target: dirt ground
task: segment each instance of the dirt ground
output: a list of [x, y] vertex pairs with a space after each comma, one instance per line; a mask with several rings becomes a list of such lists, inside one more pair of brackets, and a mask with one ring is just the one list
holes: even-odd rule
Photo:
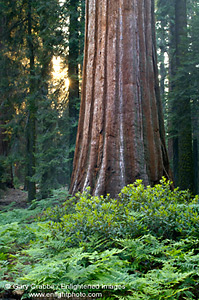
[[0, 194], [0, 210], [5, 207], [11, 205], [11, 208], [26, 208], [27, 206], [27, 192], [17, 189], [9, 188], [4, 191], [1, 191]]

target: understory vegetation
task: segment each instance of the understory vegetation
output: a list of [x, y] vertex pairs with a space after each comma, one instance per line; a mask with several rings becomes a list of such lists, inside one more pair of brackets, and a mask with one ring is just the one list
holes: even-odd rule
[[89, 189], [85, 192], [74, 197], [70, 197], [65, 189], [57, 190], [51, 198], [33, 202], [28, 209], [6, 209], [0, 213], [0, 275], [1, 279], [0, 288], [3, 294], [5, 287], [24, 290], [22, 299], [28, 298], [31, 292], [40, 292], [69, 293], [102, 293], [102, 297], [97, 299], [157, 300], [164, 299], [199, 299], [199, 200], [197, 195], [194, 199], [188, 191], [170, 190], [170, 183], [164, 179], [154, 187], [144, 187], [141, 180], [123, 188], [117, 199], [111, 199], [108, 195], [104, 197], [97, 197], [89, 195]]

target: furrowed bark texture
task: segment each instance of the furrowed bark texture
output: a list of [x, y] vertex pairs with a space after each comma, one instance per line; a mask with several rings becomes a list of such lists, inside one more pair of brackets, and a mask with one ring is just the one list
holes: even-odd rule
[[73, 194], [90, 186], [93, 194], [98, 195], [110, 194], [115, 197], [123, 186], [133, 182], [139, 178], [143, 179], [144, 184], [153, 184], [158, 182], [162, 176], [168, 174], [168, 161], [164, 138], [164, 130], [159, 93], [159, 88], [157, 83], [156, 52], [154, 40], [154, 30], [153, 3], [149, 0], [88, 0], [86, 4], [86, 21], [84, 67], [82, 90], [82, 97], [72, 176], [70, 192]]

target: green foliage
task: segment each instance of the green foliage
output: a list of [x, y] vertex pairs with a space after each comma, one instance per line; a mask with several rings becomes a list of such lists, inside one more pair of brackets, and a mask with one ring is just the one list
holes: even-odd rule
[[123, 189], [120, 196], [126, 205], [126, 209], [132, 209], [137, 212], [142, 214], [144, 223], [150, 231], [152, 233], [157, 236], [162, 236], [165, 238], [174, 238], [192, 235], [199, 236], [199, 218], [198, 214], [199, 210], [198, 199], [198, 195], [192, 200], [189, 191], [181, 191], [177, 188], [171, 191], [170, 183], [163, 178], [157, 186], [153, 187], [148, 186], [146, 190], [140, 181], [128, 186]]
[[108, 238], [123, 238], [127, 236], [133, 238], [138, 237], [149, 232], [155, 236], [160, 237], [174, 239], [185, 237], [189, 235], [199, 237], [199, 218], [198, 214], [199, 208], [197, 195], [193, 200], [188, 191], [171, 190], [170, 183], [163, 179], [161, 183], [153, 187], [148, 186], [145, 188], [141, 180], [136, 181], [135, 183], [123, 188], [117, 200], [109, 197], [97, 197], [89, 195], [89, 189], [66, 202], [63, 207], [61, 213], [59, 207], [52, 210], [46, 210], [46, 218], [50, 218], [49, 226], [56, 237], [57, 234], [69, 237], [74, 237], [71, 241], [72, 245], [78, 245], [79, 241], [87, 240], [89, 236], [96, 234], [100, 237], [106, 236]]
[[[0, 90], [1, 94], [0, 105], [1, 109], [0, 116], [0, 143], [4, 146], [0, 147], [2, 163], [3, 167], [0, 171], [0, 184], [11, 181], [15, 184], [25, 185], [25, 189], [28, 189], [28, 181], [36, 183], [39, 188], [38, 198], [47, 198], [55, 188], [68, 184], [70, 180], [69, 159], [70, 151], [74, 146], [74, 142], [71, 146], [69, 139], [69, 132], [75, 128], [69, 118], [68, 107], [69, 102], [67, 89], [65, 83], [69, 61], [68, 45], [73, 41], [68, 36], [69, 20], [69, 15], [73, 15], [76, 10], [79, 26], [75, 30], [77, 39], [75, 45], [79, 45], [70, 51], [77, 51], [77, 64], [82, 64], [84, 33], [84, 1], [75, 1], [75, 5], [69, 5], [70, 0], [60, 4], [59, 0], [20, 1], [0, 0], [0, 7], [1, 28], [0, 33], [1, 43], [0, 66]], [[55, 56], [59, 58], [65, 71], [62, 78], [54, 78], [53, 73], [53, 64]], [[35, 120], [35, 131], [36, 148], [31, 151], [27, 148], [34, 141], [30, 141], [33, 130], [28, 131], [33, 116]], [[34, 152], [31, 160], [36, 162], [32, 169], [34, 173], [30, 175], [30, 162], [28, 163], [30, 152]], [[79, 108], [79, 96], [76, 100], [77, 111]], [[31, 2], [31, 14], [28, 19], [29, 6]], [[30, 53], [32, 57], [32, 64], [30, 67]]]
[[[170, 183], [164, 179], [154, 187], [144, 187], [140, 180], [133, 184], [123, 188], [118, 199], [110, 199], [109, 195], [105, 197], [94, 197], [89, 194], [89, 189], [83, 193], [71, 198], [61, 204], [59, 198], [65, 201], [68, 192], [60, 190], [49, 199], [34, 202], [28, 210], [15, 210], [1, 213], [0, 236], [1, 288], [7, 283], [20, 285], [25, 284], [30, 287], [24, 296], [31, 292], [39, 291], [47, 292], [41, 289], [43, 285], [48, 285], [48, 291], [59, 292], [101, 292], [104, 299], [148, 299], [152, 300], [169, 299], [198, 299], [199, 273], [199, 243], [197, 222], [198, 214], [198, 197], [193, 199], [187, 191], [171, 190]], [[189, 220], [190, 224], [186, 224]]]

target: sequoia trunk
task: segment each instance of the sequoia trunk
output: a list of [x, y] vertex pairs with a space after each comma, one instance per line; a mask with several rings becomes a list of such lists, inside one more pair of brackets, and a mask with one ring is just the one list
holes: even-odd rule
[[156, 184], [164, 174], [168, 178], [169, 169], [164, 137], [164, 130], [157, 75], [154, 29], [153, 1], [149, 0], [86, 0], [86, 21], [84, 67], [80, 113], [70, 192], [73, 194], [90, 186], [93, 194], [100, 195], [108, 193], [115, 197], [123, 186], [133, 182], [139, 178], [143, 179], [144, 184]]

